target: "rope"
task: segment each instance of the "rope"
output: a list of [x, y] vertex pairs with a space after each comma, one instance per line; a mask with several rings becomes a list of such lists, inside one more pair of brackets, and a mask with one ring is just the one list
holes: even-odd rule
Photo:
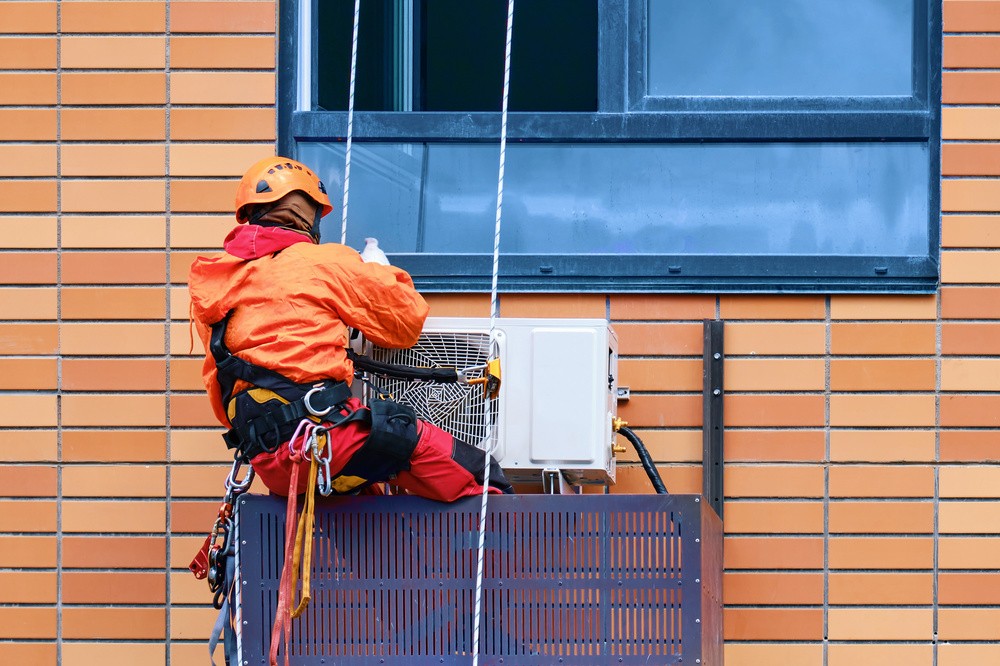
[[349, 90], [348, 109], [348, 122], [346, 142], [345, 168], [342, 207], [342, 223], [341, 244], [346, 244], [350, 177], [352, 147], [357, 61], [360, 8], [360, 0], [355, 0], [354, 11]]
[[[501, 117], [500, 148], [492, 271], [490, 307], [490, 330], [491, 352], [495, 341], [495, 331], [498, 314], [498, 282], [500, 241], [507, 133], [507, 127], [514, 0], [508, 0], [503, 88]], [[477, 567], [473, 632], [473, 666], [479, 666], [479, 642], [482, 600], [482, 585], [484, 573], [485, 533], [487, 507], [489, 492], [489, 479], [493, 445], [495, 441], [496, 433], [493, 427], [491, 410], [488, 405], [484, 412], [487, 430], [490, 434], [490, 445], [486, 449], [479, 526], [477, 554]]]

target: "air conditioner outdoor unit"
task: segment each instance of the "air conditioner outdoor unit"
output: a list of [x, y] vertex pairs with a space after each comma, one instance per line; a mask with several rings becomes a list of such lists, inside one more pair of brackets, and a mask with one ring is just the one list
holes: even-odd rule
[[[429, 383], [376, 376], [368, 377], [374, 388], [414, 408], [420, 417], [485, 450], [494, 441], [488, 428], [486, 409], [490, 409], [490, 421], [496, 432], [493, 454], [513, 482], [538, 482], [544, 470], [559, 469], [571, 484], [614, 483], [616, 468], [612, 447], [615, 436], [611, 425], [617, 409], [617, 338], [607, 321], [596, 319], [541, 319], [497, 318], [494, 337], [501, 364], [502, 380], [497, 399], [486, 400], [482, 385]], [[366, 354], [383, 363], [422, 367], [477, 368], [468, 374], [482, 377], [482, 367], [491, 356], [489, 318], [433, 318], [428, 319], [418, 342], [410, 349], [388, 349], [375, 346]]]

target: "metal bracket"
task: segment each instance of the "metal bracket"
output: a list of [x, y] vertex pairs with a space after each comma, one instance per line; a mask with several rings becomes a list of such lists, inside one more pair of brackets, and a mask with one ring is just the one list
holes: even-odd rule
[[616, 390], [616, 395], [617, 401], [621, 402], [625, 402], [629, 401], [630, 397], [630, 387], [626, 386], [618, 386]]
[[723, 483], [724, 439], [723, 410], [724, 396], [723, 385], [724, 351], [723, 320], [704, 320], [703, 374], [703, 495], [719, 517], [723, 517], [723, 502], [724, 498]]
[[561, 470], [553, 468], [547, 468], [542, 470], [542, 480], [543, 494], [557, 495], [555, 494], [566, 495], [580, 494], [582, 489], [577, 485], [570, 484]]

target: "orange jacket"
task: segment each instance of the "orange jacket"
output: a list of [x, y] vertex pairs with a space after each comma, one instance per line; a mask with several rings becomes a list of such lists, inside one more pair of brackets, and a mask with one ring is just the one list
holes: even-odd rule
[[363, 262], [358, 252], [341, 244], [314, 245], [303, 235], [282, 228], [240, 224], [226, 239], [225, 252], [197, 258], [192, 265], [189, 278], [192, 318], [207, 352], [202, 375], [215, 415], [224, 426], [230, 426], [216, 379], [215, 362], [208, 350], [211, 325], [221, 320], [229, 310], [236, 309], [227, 327], [226, 345], [233, 354], [301, 383], [325, 378], [352, 381], [353, 365], [346, 357], [348, 326], [360, 331], [370, 340], [381, 346], [398, 348], [411, 346], [417, 341], [429, 309], [405, 271], [395, 267]]

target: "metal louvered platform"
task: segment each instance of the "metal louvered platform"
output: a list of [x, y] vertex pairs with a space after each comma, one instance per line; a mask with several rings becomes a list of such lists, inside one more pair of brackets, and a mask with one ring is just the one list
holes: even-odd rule
[[[722, 532], [720, 520], [698, 495], [516, 495], [491, 497], [488, 509], [479, 660], [483, 665], [689, 664], [722, 665]], [[471, 658], [480, 499], [444, 504], [413, 497], [356, 497], [325, 500], [318, 505], [311, 606], [294, 625], [289, 651], [292, 665], [468, 665]], [[238, 630], [227, 657], [233, 666], [266, 664], [281, 565], [285, 504], [282, 498], [246, 495], [239, 498], [236, 524], [237, 566], [234, 606]]]

